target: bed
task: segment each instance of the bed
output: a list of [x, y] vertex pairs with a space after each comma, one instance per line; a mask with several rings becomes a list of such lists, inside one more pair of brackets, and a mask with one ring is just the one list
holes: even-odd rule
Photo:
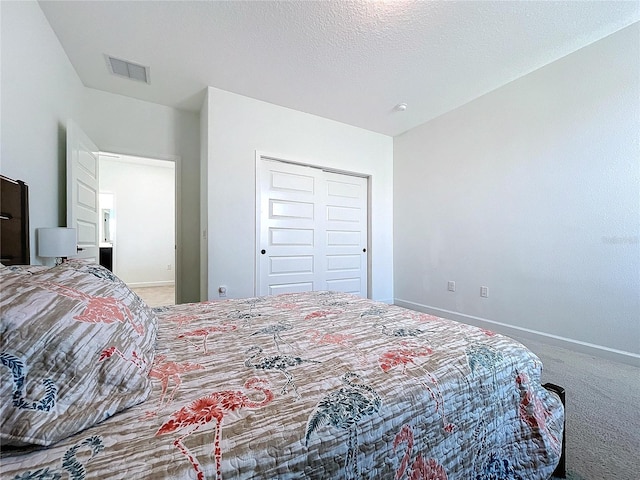
[[2, 404], [1, 477], [11, 479], [212, 479], [219, 478], [398, 479], [547, 479], [563, 463], [564, 410], [561, 395], [540, 385], [541, 361], [523, 345], [497, 333], [434, 316], [337, 292], [310, 292], [150, 308], [115, 275], [99, 266], [72, 259], [56, 267], [4, 265], [0, 270]]

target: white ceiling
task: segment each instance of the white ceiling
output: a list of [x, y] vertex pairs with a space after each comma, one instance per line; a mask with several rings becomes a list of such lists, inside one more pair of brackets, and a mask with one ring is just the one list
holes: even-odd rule
[[[640, 20], [640, 1], [339, 1], [251, 1], [40, 1], [40, 5], [83, 83], [88, 87], [197, 112], [203, 103], [205, 86], [211, 86], [386, 134], [395, 136]], [[104, 53], [150, 67], [150, 85], [110, 75]], [[394, 111], [394, 106], [404, 101], [409, 105], [405, 112]]]

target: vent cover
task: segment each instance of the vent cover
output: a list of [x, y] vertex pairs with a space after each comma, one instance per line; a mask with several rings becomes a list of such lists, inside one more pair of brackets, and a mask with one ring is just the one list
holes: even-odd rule
[[148, 67], [106, 55], [105, 56], [110, 73], [123, 77], [150, 84], [149, 67]]

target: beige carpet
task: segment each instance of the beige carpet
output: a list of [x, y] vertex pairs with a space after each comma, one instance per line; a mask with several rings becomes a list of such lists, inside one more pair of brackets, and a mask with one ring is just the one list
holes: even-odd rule
[[151, 307], [156, 307], [170, 305], [175, 305], [175, 289], [173, 285], [169, 286], [153, 287], [136, 287], [131, 289], [138, 295]]
[[558, 384], [566, 389], [567, 478], [571, 480], [640, 480], [640, 368], [576, 352], [528, 339], [517, 338], [540, 357], [544, 365], [543, 381]]

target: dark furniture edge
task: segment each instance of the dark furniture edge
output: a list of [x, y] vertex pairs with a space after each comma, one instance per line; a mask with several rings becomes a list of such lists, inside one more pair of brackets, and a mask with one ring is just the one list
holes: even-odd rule
[[542, 386], [548, 390], [557, 394], [558, 395], [565, 410], [563, 429], [562, 445], [561, 456], [558, 464], [553, 474], [554, 477], [562, 478], [566, 478], [566, 392], [564, 387], [550, 383], [547, 383]]
[[[15, 180], [0, 174], [1, 183], [4, 189], [7, 183], [17, 186], [19, 191], [19, 198], [10, 200], [17, 200], [20, 206], [20, 212], [5, 211], [5, 209], [1, 207], [0, 217], [2, 222], [6, 221], [11, 222], [18, 215], [20, 223], [18, 238], [9, 238], [9, 247], [12, 248], [16, 243], [19, 244], [19, 254], [16, 256], [6, 252], [4, 247], [0, 253], [0, 257], [2, 257], [2, 263], [6, 265], [26, 265], [30, 263], [30, 246], [29, 211], [29, 189], [27, 184], [23, 181], [19, 180]], [[7, 241], [6, 236], [3, 241]], [[16, 251], [13, 248], [11, 252]]]

